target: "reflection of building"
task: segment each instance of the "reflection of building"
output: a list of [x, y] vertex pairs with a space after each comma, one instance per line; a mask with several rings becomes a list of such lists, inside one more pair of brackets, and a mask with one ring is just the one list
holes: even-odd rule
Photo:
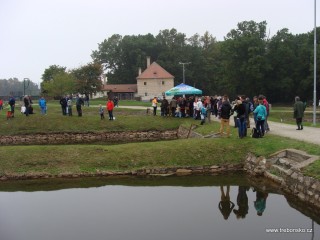
[[161, 97], [164, 93], [166, 91], [174, 87], [174, 76], [173, 76], [164, 69], [158, 64], [154, 61], [151, 65], [150, 62], [150, 57], [148, 57], [147, 60], [147, 66], [146, 70], [141, 73], [139, 70], [139, 75], [137, 78], [137, 96], [141, 97], [141, 100], [149, 100], [154, 97]]
[[102, 90], [102, 94], [95, 95], [98, 97], [109, 96], [113, 98], [117, 96], [120, 100], [125, 100], [123, 99], [131, 100], [135, 98], [144, 101], [148, 101], [154, 97], [162, 97], [163, 93], [168, 90], [174, 87], [174, 77], [164, 69], [158, 64], [154, 62], [150, 65], [150, 57], [147, 57], [147, 67], [142, 73], [140, 68], [139, 70], [139, 74], [137, 78], [137, 84], [107, 84], [105, 80]]

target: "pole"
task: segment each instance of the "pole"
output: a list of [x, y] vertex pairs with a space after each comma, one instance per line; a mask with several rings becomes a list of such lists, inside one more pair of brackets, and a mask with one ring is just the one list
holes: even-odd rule
[[183, 64], [183, 82], [185, 85], [185, 66], [184, 68], [185, 64]]
[[179, 62], [179, 65], [180, 63], [183, 67], [183, 82], [185, 85], [185, 66], [186, 64], [190, 64], [192, 62], [188, 62], [182, 63], [184, 62]]
[[316, 123], [316, 90], [316, 46], [317, 44], [316, 39], [317, 41], [316, 32], [316, 0], [314, 0], [314, 84], [313, 101], [313, 124], [315, 127]]
[[[23, 90], [23, 98], [25, 96], [25, 92], [26, 88], [28, 87], [30, 82], [29, 81], [30, 81], [29, 78], [24, 78], [23, 83], [23, 87], [24, 85]], [[26, 87], [26, 81], [28, 81], [28, 86]]]
[[313, 240], [314, 238], [314, 220], [312, 220], [312, 238], [311, 239]]
[[[186, 64], [190, 64], [192, 62], [187, 62], [185, 63], [179, 62], [179, 64], [182, 64], [183, 68], [183, 84], [185, 84], [185, 66]], [[185, 94], [183, 94], [183, 99], [185, 96]]]

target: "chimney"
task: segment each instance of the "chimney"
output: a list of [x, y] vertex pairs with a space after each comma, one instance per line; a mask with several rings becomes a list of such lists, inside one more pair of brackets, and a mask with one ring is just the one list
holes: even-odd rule
[[141, 66], [140, 68], [139, 66], [138, 75], [139, 76], [140, 76], [142, 72]]
[[147, 69], [150, 65], [150, 56], [147, 56]]

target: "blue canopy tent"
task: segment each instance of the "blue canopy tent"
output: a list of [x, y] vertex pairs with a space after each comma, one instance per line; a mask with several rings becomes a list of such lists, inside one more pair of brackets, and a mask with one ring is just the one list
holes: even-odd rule
[[197, 89], [197, 88], [192, 87], [183, 83], [182, 83], [165, 92], [165, 95], [169, 96], [180, 95], [195, 95], [202, 94], [202, 90]]

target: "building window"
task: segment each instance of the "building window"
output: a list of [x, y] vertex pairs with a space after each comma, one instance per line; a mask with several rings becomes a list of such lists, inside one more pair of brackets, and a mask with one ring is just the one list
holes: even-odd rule
[[148, 96], [148, 94], [149, 93], [145, 92], [145, 96]]
[[144, 82], [144, 85], [147, 85], [147, 82]]
[[162, 81], [162, 85], [165, 85], [165, 81]]

